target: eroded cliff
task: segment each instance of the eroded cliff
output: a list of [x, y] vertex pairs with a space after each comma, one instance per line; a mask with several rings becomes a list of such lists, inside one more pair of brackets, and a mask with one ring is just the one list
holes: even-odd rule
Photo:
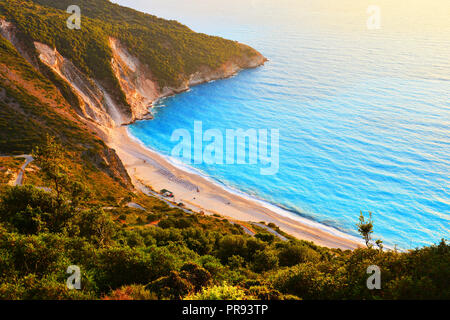
[[181, 85], [177, 87], [172, 87], [166, 86], [161, 88], [148, 66], [144, 64], [136, 57], [132, 55], [118, 39], [110, 38], [109, 42], [113, 53], [112, 63], [113, 69], [130, 106], [133, 120], [151, 118], [151, 108], [154, 102], [159, 99], [188, 90], [192, 86], [211, 81], [231, 77], [243, 69], [251, 68], [255, 68], [264, 64], [268, 60], [263, 56], [257, 52], [252, 56], [241, 57], [227, 62], [216, 69], [212, 69], [206, 66], [201, 67], [198, 71], [188, 76], [188, 80], [183, 81]]

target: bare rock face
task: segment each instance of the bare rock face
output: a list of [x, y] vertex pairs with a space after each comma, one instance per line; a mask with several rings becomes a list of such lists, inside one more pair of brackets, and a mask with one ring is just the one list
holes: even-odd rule
[[17, 29], [14, 24], [11, 23], [0, 18], [0, 34], [12, 44], [20, 54], [24, 58], [32, 65], [37, 68], [38, 65], [36, 57], [30, 53], [30, 49], [24, 41], [22, 41], [19, 34]]
[[78, 96], [80, 100], [82, 116], [87, 119], [91, 120], [100, 125], [110, 128], [129, 122], [121, 113], [119, 108], [115, 105], [109, 94], [94, 80], [87, 77], [70, 61], [59, 54], [57, 50], [36, 41], [34, 44], [39, 55], [40, 60], [49, 67], [68, 83], [69, 83], [73, 90]]
[[128, 104], [131, 106], [132, 120], [142, 119], [148, 117], [149, 117], [149, 110], [152, 106], [152, 103], [160, 97], [160, 90], [158, 85], [152, 74], [147, 66], [142, 64], [138, 59], [130, 54], [124, 46], [116, 39], [110, 38], [109, 42], [113, 53], [112, 66], [117, 79], [118, 79], [123, 92], [125, 93]]
[[150, 109], [155, 101], [161, 98], [179, 93], [187, 90], [192, 86], [211, 81], [231, 77], [243, 69], [254, 68], [264, 64], [268, 60], [260, 54], [249, 47], [242, 44], [240, 45], [247, 48], [254, 55], [245, 56], [226, 63], [214, 70], [206, 66], [201, 68], [196, 73], [189, 75], [187, 80], [177, 87], [168, 87], [160, 88], [149, 67], [141, 62], [138, 58], [130, 54], [127, 49], [122, 45], [118, 39], [110, 38], [109, 41], [113, 54], [112, 65], [114, 72], [127, 99], [128, 104], [131, 106], [132, 121], [151, 118]]

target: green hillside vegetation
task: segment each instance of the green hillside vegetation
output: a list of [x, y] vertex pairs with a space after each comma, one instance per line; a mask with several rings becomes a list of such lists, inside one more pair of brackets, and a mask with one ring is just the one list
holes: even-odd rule
[[89, 135], [76, 123], [75, 114], [54, 85], [34, 69], [16, 50], [6, 39], [0, 36], [0, 86], [5, 99], [0, 99], [1, 108], [0, 123], [0, 151], [6, 153], [30, 153], [33, 146], [42, 143], [46, 132], [64, 136], [69, 144], [81, 144], [89, 140]]

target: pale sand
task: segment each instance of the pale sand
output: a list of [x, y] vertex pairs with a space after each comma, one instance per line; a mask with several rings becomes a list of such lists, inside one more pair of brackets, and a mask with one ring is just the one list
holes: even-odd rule
[[156, 191], [164, 189], [170, 190], [174, 194], [176, 203], [182, 202], [188, 208], [196, 212], [202, 211], [206, 214], [219, 214], [232, 220], [274, 223], [283, 231], [299, 239], [311, 241], [319, 245], [332, 248], [353, 249], [363, 245], [359, 240], [338, 231], [276, 208], [268, 209], [265, 203], [230, 192], [221, 186], [199, 175], [188, 172], [176, 167], [159, 154], [145, 147], [129, 135], [126, 127], [121, 127], [112, 130], [105, 140], [110, 147], [115, 149], [127, 170], [135, 186], [139, 186], [140, 182], [151, 187]]

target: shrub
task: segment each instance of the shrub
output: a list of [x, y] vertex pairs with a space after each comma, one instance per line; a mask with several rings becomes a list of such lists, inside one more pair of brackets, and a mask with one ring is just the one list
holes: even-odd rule
[[261, 240], [265, 242], [271, 243], [274, 242], [276, 238], [275, 235], [268, 233], [257, 233], [255, 236], [256, 238]]
[[144, 288], [146, 287], [142, 285], [130, 285], [128, 286], [124, 286], [118, 289], [114, 290], [108, 295], [103, 297], [102, 300], [157, 300], [157, 296]]
[[266, 286], [253, 286], [249, 288], [248, 293], [252, 296], [259, 300], [281, 300], [283, 299], [283, 295], [277, 290], [270, 288]]
[[186, 264], [182, 266], [181, 271], [182, 276], [186, 279], [193, 285], [195, 290], [197, 291], [206, 286], [210, 283], [211, 279], [211, 275], [209, 271], [208, 271], [204, 268], [194, 263], [186, 263]]
[[253, 259], [252, 268], [255, 272], [261, 272], [266, 271], [277, 268], [279, 263], [278, 258], [275, 252], [266, 250], [262, 251], [258, 251], [255, 255]]
[[90, 210], [85, 210], [78, 214], [79, 215], [75, 219], [80, 231], [80, 236], [88, 238], [91, 242], [95, 242], [97, 244], [101, 246], [111, 243], [113, 238], [115, 234], [118, 230], [116, 225], [112, 220], [110, 215], [105, 213], [102, 209], [94, 208]]
[[333, 291], [333, 281], [331, 276], [321, 272], [311, 263], [303, 263], [295, 266], [289, 269], [278, 272], [273, 280], [273, 287], [281, 292], [294, 295], [304, 299], [330, 299], [334, 296], [330, 293]]
[[152, 214], [148, 214], [146, 218], [147, 222], [150, 223], [154, 222], [160, 219], [160, 215]]
[[235, 255], [239, 255], [245, 258], [246, 254], [246, 241], [244, 237], [237, 235], [232, 235], [230, 236], [225, 236], [220, 240], [219, 245], [218, 255], [223, 261], [227, 261], [229, 257]]
[[181, 277], [179, 273], [175, 271], [171, 271], [169, 275], [158, 279], [154, 281], [147, 286], [148, 289], [157, 294], [160, 299], [180, 299], [184, 296], [193, 291], [194, 291], [194, 286], [185, 278]]
[[320, 259], [320, 254], [311, 248], [304, 245], [291, 242], [283, 245], [279, 252], [278, 256], [279, 258], [279, 262], [281, 266], [292, 266], [300, 263], [309, 262], [318, 262]]
[[239, 269], [245, 266], [245, 259], [242, 257], [238, 255], [234, 255], [230, 257], [229, 256], [227, 264], [230, 268], [234, 270]]
[[244, 290], [234, 286], [231, 286], [226, 283], [218, 286], [214, 286], [209, 288], [204, 288], [201, 292], [193, 294], [186, 296], [184, 300], [252, 300], [252, 297], [249, 297]]
[[31, 234], [48, 230], [53, 232], [57, 232], [61, 231], [73, 214], [68, 206], [59, 202], [55, 196], [45, 191], [36, 188], [32, 186], [19, 186], [7, 188], [0, 198], [0, 221], [8, 223], [21, 233]]

